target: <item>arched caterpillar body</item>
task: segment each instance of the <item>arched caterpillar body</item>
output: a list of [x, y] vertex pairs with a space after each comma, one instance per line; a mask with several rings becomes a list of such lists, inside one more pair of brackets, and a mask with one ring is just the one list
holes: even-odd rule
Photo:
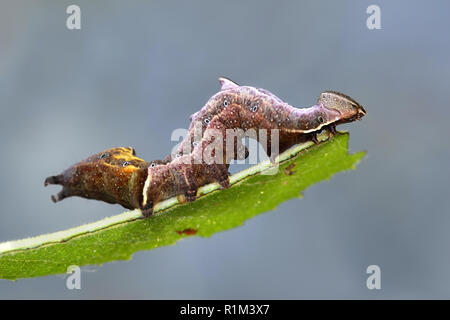
[[[240, 86], [227, 78], [219, 77], [221, 90], [210, 98], [202, 109], [190, 116], [191, 121], [188, 133], [175, 152], [164, 159], [163, 162], [168, 163], [173, 160], [174, 156], [189, 153], [196, 145], [195, 124], [200, 124], [202, 133], [216, 126], [210, 121], [223, 112], [227, 106], [233, 103], [243, 107], [246, 117], [238, 109], [234, 114], [229, 111], [227, 121], [227, 128], [239, 128], [245, 130], [252, 129], [263, 129], [268, 130], [268, 138], [270, 138], [270, 129], [279, 129], [279, 135], [280, 153], [308, 137], [315, 141], [315, 135], [325, 128], [329, 128], [334, 134], [336, 125], [360, 119], [366, 112], [360, 104], [348, 96], [334, 91], [326, 91], [320, 94], [316, 105], [309, 108], [294, 108], [269, 91], [265, 89], [248, 86]], [[269, 140], [267, 144], [262, 146], [270, 148]], [[265, 151], [271, 156], [271, 149]], [[222, 113], [222, 118], [226, 117]]]
[[[299, 109], [291, 106], [267, 90], [246, 86], [240, 86], [228, 79], [220, 78], [221, 91], [211, 97], [202, 109], [191, 116], [191, 124], [187, 135], [178, 148], [175, 156], [169, 155], [165, 160], [148, 162], [136, 157], [132, 148], [115, 148], [95, 155], [71, 167], [60, 175], [47, 178], [45, 184], [60, 184], [64, 188], [53, 201], [60, 200], [73, 195], [114, 203], [118, 203], [127, 208], [140, 208], [145, 216], [152, 215], [153, 207], [160, 201], [175, 196], [179, 197], [180, 202], [194, 201], [199, 187], [212, 182], [217, 182], [224, 188], [229, 187], [228, 168], [230, 160], [236, 157], [228, 158], [226, 152], [219, 156], [221, 161], [211, 163], [204, 161], [203, 156], [206, 149], [213, 143], [217, 142], [217, 132], [222, 133], [224, 151], [229, 147], [226, 143], [226, 129], [256, 130], [259, 140], [259, 131], [263, 129], [268, 131], [267, 138], [270, 139], [270, 131], [275, 129], [279, 131], [279, 151], [281, 152], [295, 144], [306, 139], [316, 140], [315, 135], [326, 127], [334, 134], [336, 125], [357, 120], [366, 114], [364, 108], [352, 98], [337, 92], [329, 91], [320, 94], [317, 103], [311, 107]], [[200, 124], [202, 130], [199, 139], [195, 133], [195, 126]], [[269, 156], [273, 155], [269, 140], [265, 147]], [[102, 156], [106, 153], [111, 156]]]

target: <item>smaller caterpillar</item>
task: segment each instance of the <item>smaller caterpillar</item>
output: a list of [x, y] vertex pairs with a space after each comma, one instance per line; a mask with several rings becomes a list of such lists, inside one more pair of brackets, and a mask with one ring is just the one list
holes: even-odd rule
[[[228, 79], [220, 78], [221, 91], [211, 97], [200, 111], [191, 116], [191, 124], [187, 136], [180, 145], [174, 155], [169, 155], [166, 159], [147, 162], [135, 156], [133, 148], [114, 148], [90, 157], [71, 167], [59, 175], [47, 178], [44, 184], [61, 184], [63, 189], [53, 201], [58, 201], [70, 196], [79, 196], [91, 199], [102, 200], [109, 203], [118, 203], [129, 209], [138, 208], [142, 210], [144, 216], [150, 216], [156, 203], [176, 195], [181, 203], [194, 201], [199, 187], [212, 182], [218, 182], [222, 188], [229, 188], [228, 167], [231, 159], [235, 159], [236, 151], [235, 143], [233, 157], [229, 158], [227, 153], [220, 155], [221, 161], [212, 163], [205, 162], [203, 158], [204, 152], [215, 142], [217, 137], [210, 133], [218, 131], [223, 139], [223, 151], [230, 147], [226, 143], [226, 129], [256, 130], [258, 141], [262, 130], [268, 131], [267, 137], [271, 137], [270, 131], [279, 130], [279, 152], [283, 151], [305, 139], [311, 139], [317, 143], [316, 134], [327, 128], [331, 134], [336, 133], [336, 125], [358, 120], [366, 114], [364, 108], [352, 98], [338, 92], [328, 91], [321, 93], [316, 104], [311, 107], [301, 109], [292, 107], [267, 90], [246, 86], [240, 86]], [[195, 140], [195, 127], [198, 123], [202, 128], [202, 134], [199, 140]], [[272, 157], [275, 151], [271, 149], [271, 144], [269, 140], [265, 147], [268, 155]]]

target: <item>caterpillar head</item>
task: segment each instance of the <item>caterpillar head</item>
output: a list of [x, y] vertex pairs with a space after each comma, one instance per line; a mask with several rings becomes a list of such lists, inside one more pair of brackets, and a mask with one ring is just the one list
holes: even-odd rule
[[113, 148], [97, 153], [78, 163], [70, 167], [60, 174], [46, 178], [44, 185], [55, 184], [64, 187], [56, 196], [51, 197], [54, 202], [60, 201], [68, 197], [75, 196], [83, 197], [89, 199], [101, 200], [110, 203], [117, 203], [129, 209], [138, 208], [142, 194], [142, 188], [147, 175], [147, 168], [151, 164], [135, 156], [134, 148]]
[[318, 99], [318, 103], [327, 109], [338, 113], [336, 124], [346, 123], [361, 119], [366, 113], [364, 107], [350, 97], [344, 94], [338, 92], [332, 91], [326, 91], [321, 93]]

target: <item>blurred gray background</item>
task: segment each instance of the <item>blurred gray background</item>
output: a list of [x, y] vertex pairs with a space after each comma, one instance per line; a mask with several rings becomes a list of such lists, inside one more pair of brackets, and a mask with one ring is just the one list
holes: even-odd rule
[[[294, 199], [247, 222], [244, 226], [206, 238], [191, 237], [172, 246], [136, 253], [131, 261], [83, 267], [82, 290], [67, 291], [64, 275], [14, 281], [0, 280], [0, 298], [272, 298], [368, 298], [450, 298], [449, 130], [450, 38], [450, 3], [446, 1], [97, 1], [10, 1], [2, 1], [0, 12], [0, 143], [2, 164], [0, 171], [0, 242], [61, 230], [122, 212], [123, 208], [75, 197], [54, 205], [49, 197], [60, 189], [43, 187], [43, 179], [94, 153], [115, 146], [133, 146], [144, 159], [162, 158], [173, 148], [170, 136], [174, 128], [187, 128], [189, 115], [201, 108], [208, 98], [218, 90], [217, 77], [223, 75], [243, 84], [267, 88], [294, 106], [312, 105], [321, 91], [332, 89], [347, 93], [367, 107], [368, 114], [362, 121], [340, 128], [350, 130], [350, 151], [369, 151], [356, 171], [342, 173], [305, 191], [303, 199]], [[81, 8], [82, 30], [71, 31], [66, 28], [66, 6], [77, 3]], [[373, 264], [380, 265], [382, 290], [366, 289], [366, 267]], [[371, 3], [381, 6], [381, 30], [368, 30], [366, 9]]]

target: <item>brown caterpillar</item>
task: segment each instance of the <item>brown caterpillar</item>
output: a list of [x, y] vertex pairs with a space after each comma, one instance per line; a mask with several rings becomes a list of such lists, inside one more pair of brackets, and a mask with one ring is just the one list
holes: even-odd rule
[[[366, 114], [363, 107], [350, 97], [337, 92], [329, 91], [321, 93], [315, 106], [300, 109], [292, 107], [267, 90], [246, 86], [240, 86], [228, 79], [220, 78], [221, 91], [211, 97], [200, 111], [191, 116], [191, 123], [188, 134], [177, 149], [175, 156], [169, 155], [165, 160], [148, 162], [136, 157], [132, 148], [114, 148], [95, 155], [69, 168], [60, 175], [47, 178], [44, 184], [61, 184], [63, 189], [53, 201], [58, 201], [70, 196], [77, 196], [105, 201], [109, 203], [118, 203], [127, 208], [140, 208], [146, 217], [152, 214], [154, 205], [163, 200], [175, 196], [182, 202], [195, 200], [198, 188], [212, 182], [218, 182], [222, 188], [229, 188], [228, 168], [230, 160], [236, 158], [237, 148], [235, 141], [231, 147], [227, 142], [227, 129], [255, 130], [257, 134], [256, 139], [260, 139], [261, 129], [266, 130], [268, 141], [264, 146], [268, 155], [272, 157], [274, 153], [270, 144], [271, 131], [279, 130], [279, 148], [280, 152], [306, 139], [311, 139], [317, 142], [316, 134], [327, 127], [332, 135], [336, 132], [336, 125], [357, 120]], [[212, 162], [204, 161], [204, 152], [214, 143], [221, 145], [223, 152], [233, 146], [235, 152], [230, 156], [226, 153], [211, 155], [218, 156], [220, 161]], [[200, 126], [202, 134], [196, 138], [195, 126]], [[217, 140], [217, 133], [221, 134], [222, 141]]]
[[55, 196], [51, 197], [54, 203], [72, 196], [77, 196], [92, 199], [101, 200], [113, 204], [117, 203], [128, 209], [139, 208], [142, 201], [142, 189], [147, 176], [147, 168], [151, 164], [135, 156], [135, 152], [133, 148], [112, 148], [96, 154], [68, 168], [61, 174], [55, 176], [51, 176], [46, 179], [44, 185], [55, 184], [62, 185], [63, 189]]
[[[264, 108], [263, 118], [259, 113], [249, 115], [250, 119], [242, 121], [242, 125], [238, 125], [239, 116], [231, 114], [227, 124], [231, 127], [238, 127], [245, 130], [253, 128], [268, 130], [268, 138], [271, 129], [280, 129], [279, 146], [279, 151], [282, 152], [299, 142], [303, 141], [308, 137], [317, 143], [316, 134], [326, 127], [334, 134], [336, 130], [336, 125], [357, 120], [364, 116], [366, 111], [360, 104], [348, 96], [334, 91], [327, 91], [320, 94], [316, 105], [309, 108], [294, 108], [269, 91], [264, 89], [247, 86], [241, 86], [226, 78], [220, 76], [221, 91], [211, 97], [202, 109], [190, 117], [191, 122], [188, 134], [179, 146], [174, 155], [170, 155], [162, 161], [168, 163], [173, 160], [174, 156], [185, 154], [184, 150], [189, 150], [195, 147], [194, 127], [196, 123], [201, 122], [202, 132], [215, 126], [209, 122], [224, 110], [226, 106], [234, 102], [249, 109], [254, 108], [252, 112], [256, 112], [260, 105]], [[271, 151], [266, 149], [267, 154], [271, 156]], [[334, 108], [336, 112], [328, 112]], [[271, 145], [268, 140], [267, 147]]]

